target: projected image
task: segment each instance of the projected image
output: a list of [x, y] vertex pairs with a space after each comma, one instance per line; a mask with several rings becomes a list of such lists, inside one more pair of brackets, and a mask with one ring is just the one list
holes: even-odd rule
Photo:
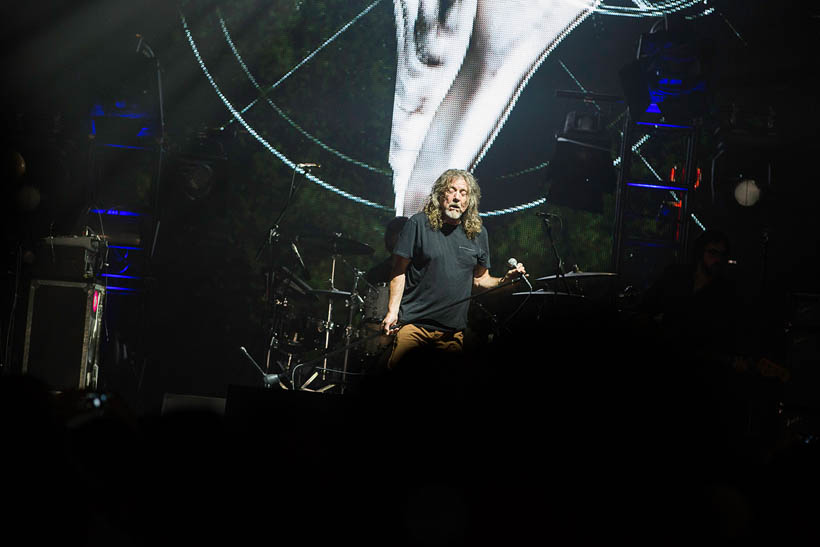
[[526, 83], [543, 60], [575, 26], [591, 13], [598, 1], [520, 1], [476, 0], [460, 2], [397, 0], [396, 7], [398, 51], [396, 85], [390, 150], [397, 214], [412, 214], [420, 210], [437, 175], [451, 167], [474, 169], [502, 126]]
[[[256, 36], [272, 41], [277, 36], [266, 36], [247, 26], [265, 24], [265, 17], [242, 22], [243, 33], [232, 32], [221, 11], [216, 12], [224, 40], [258, 96], [243, 107], [224, 94], [201, 56], [183, 15], [183, 23], [191, 46], [207, 77], [228, 112], [227, 124], [243, 125], [268, 151], [291, 168], [300, 169], [292, 156], [298, 152], [277, 149], [260, 132], [259, 114], [250, 115], [267, 102], [278, 117], [287, 121], [291, 131], [352, 166], [392, 179], [393, 199], [386, 202], [380, 192], [346, 188], [311, 171], [305, 176], [317, 185], [362, 205], [389, 211], [399, 216], [419, 211], [432, 183], [443, 170], [452, 167], [474, 170], [490, 149], [532, 76], [568, 35], [592, 14], [611, 20], [659, 17], [686, 10], [694, 18], [712, 13], [700, 0], [661, 0], [653, 2], [582, 0], [537, 1], [463, 0], [394, 0], [392, 8], [396, 46], [394, 59], [381, 58], [378, 49], [370, 49], [371, 58], [360, 58], [349, 46], [350, 34], [359, 32], [372, 38], [389, 4], [386, 0], [379, 0], [356, 7], [297, 1], [292, 7], [307, 18], [317, 8], [325, 17], [349, 11], [346, 21], [323, 40], [318, 40], [303, 58], [284, 71], [280, 69], [272, 84], [265, 84], [256, 61], [248, 56], [248, 44]], [[305, 71], [330, 81], [333, 74], [311, 72], [323, 57], [335, 60], [324, 64], [334, 72], [348, 71], [348, 67], [394, 65], [395, 81], [391, 111], [356, 117], [364, 127], [369, 119], [387, 119], [390, 133], [386, 157], [363, 159], [361, 151], [345, 146], [340, 135], [324, 135], [273, 101], [272, 96], [286, 88]], [[230, 22], [230, 10], [240, 12], [242, 3], [225, 5], [225, 16]], [[319, 112], [317, 104], [303, 104], [305, 110]], [[498, 214], [522, 210], [516, 206], [503, 208]], [[562, 62], [561, 64], [579, 87], [583, 87]], [[367, 89], [370, 95], [378, 95], [379, 89]], [[543, 203], [543, 199], [528, 203], [529, 207]], [[270, 9], [270, 13], [284, 11], [284, 7]], [[378, 101], [368, 105], [376, 109]]]
[[[381, 249], [384, 226], [395, 216], [409, 216], [422, 209], [434, 180], [447, 168], [473, 171], [483, 191], [479, 212], [492, 239], [491, 251], [495, 264], [517, 256], [534, 272], [553, 273], [558, 266], [592, 272], [612, 271], [616, 217], [615, 181], [619, 167], [620, 127], [627, 104], [622, 101], [599, 102], [558, 97], [557, 92], [624, 95], [618, 71], [634, 59], [641, 34], [661, 29], [668, 16], [695, 28], [721, 22], [703, 0], [666, 0], [634, 2], [629, 0], [440, 0], [282, 1], [266, 3], [249, 0], [206, 5], [190, 3], [180, 9], [180, 23], [201, 84], [215, 105], [211, 119], [221, 135], [242, 135], [242, 148], [256, 157], [246, 177], [253, 185], [245, 222], [236, 221], [252, 241], [268, 230], [270, 213], [289, 203], [284, 229], [299, 236], [337, 234]], [[636, 169], [652, 182], [673, 167], [658, 160], [658, 140], [643, 132], [631, 137]], [[308, 259], [320, 272], [333, 269], [328, 257], [318, 253]], [[305, 181], [295, 199], [288, 201], [290, 181]], [[371, 267], [363, 258], [356, 267]], [[544, 219], [553, 221], [551, 234]]]

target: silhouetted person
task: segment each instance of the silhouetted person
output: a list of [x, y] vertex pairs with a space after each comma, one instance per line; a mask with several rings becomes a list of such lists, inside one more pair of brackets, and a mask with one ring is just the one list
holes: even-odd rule
[[763, 377], [748, 364], [754, 353], [751, 321], [734, 283], [726, 273], [730, 248], [728, 237], [719, 231], [707, 230], [694, 241], [692, 259], [689, 263], [670, 266], [648, 291], [639, 309], [658, 321], [657, 344], [653, 345], [654, 365], [674, 396], [669, 398], [666, 409], [677, 413], [675, 425], [686, 430], [693, 447], [701, 446], [703, 463], [714, 472], [739, 472], [752, 454], [749, 444], [754, 427], [753, 418], [768, 412], [774, 379]]
[[402, 229], [407, 222], [408, 218], [404, 216], [398, 216], [390, 220], [385, 228], [384, 239], [385, 249], [389, 255], [385, 259], [367, 271], [365, 278], [371, 285], [385, 284], [389, 283], [392, 266], [392, 253]]
[[664, 346], [672, 352], [685, 355], [687, 359], [708, 360], [723, 360], [729, 363], [738, 350], [738, 326], [741, 310], [741, 303], [736, 293], [735, 284], [727, 276], [728, 257], [730, 250], [728, 237], [720, 231], [706, 230], [694, 243], [691, 260], [687, 263], [670, 265], [647, 291], [639, 308], [639, 312], [654, 319], [661, 329]]

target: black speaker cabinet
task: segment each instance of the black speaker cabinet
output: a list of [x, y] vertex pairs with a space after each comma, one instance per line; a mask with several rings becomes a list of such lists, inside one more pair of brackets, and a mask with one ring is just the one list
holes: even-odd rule
[[100, 284], [54, 280], [33, 279], [30, 286], [23, 355], [22, 373], [37, 377], [56, 391], [65, 391], [75, 389], [97, 389], [100, 333], [105, 293], [105, 286]]

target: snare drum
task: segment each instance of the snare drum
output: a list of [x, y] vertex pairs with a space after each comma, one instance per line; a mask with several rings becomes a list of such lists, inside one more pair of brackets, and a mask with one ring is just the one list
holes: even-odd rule
[[388, 311], [389, 295], [389, 285], [385, 283], [381, 283], [368, 288], [364, 298], [363, 313], [363, 321], [367, 323], [381, 323]]

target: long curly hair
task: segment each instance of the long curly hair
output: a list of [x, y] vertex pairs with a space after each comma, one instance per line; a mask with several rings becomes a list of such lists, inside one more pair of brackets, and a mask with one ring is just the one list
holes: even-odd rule
[[468, 198], [468, 206], [461, 218], [461, 223], [468, 238], [472, 239], [482, 231], [482, 221], [479, 215], [478, 208], [481, 192], [475, 177], [469, 171], [458, 169], [449, 169], [442, 173], [436, 180], [423, 208], [433, 230], [440, 230], [443, 225], [443, 214], [441, 210], [441, 201], [449, 185], [457, 178], [461, 178], [466, 181], [469, 189]]

